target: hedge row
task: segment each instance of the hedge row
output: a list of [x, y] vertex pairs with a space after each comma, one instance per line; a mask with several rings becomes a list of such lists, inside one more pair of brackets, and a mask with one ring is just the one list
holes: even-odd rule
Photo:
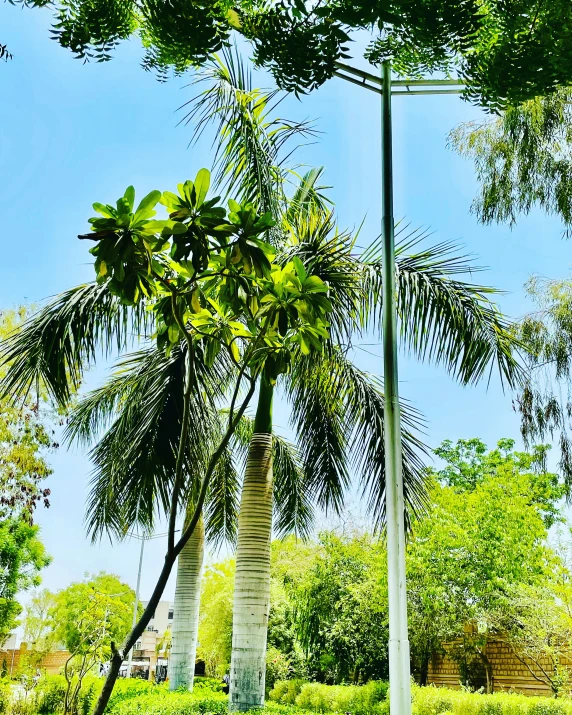
[[458, 690], [453, 690], [442, 688], [413, 686], [413, 715], [572, 715], [572, 699], [564, 698], [531, 697], [514, 693], [497, 693], [489, 695]]
[[278, 681], [269, 695], [270, 700], [280, 703], [294, 705], [302, 709], [321, 713], [338, 712], [345, 713], [349, 712], [353, 715], [366, 715], [382, 711], [388, 690], [388, 684], [383, 681], [372, 681], [362, 686], [330, 686], [318, 683], [310, 683], [299, 680]]

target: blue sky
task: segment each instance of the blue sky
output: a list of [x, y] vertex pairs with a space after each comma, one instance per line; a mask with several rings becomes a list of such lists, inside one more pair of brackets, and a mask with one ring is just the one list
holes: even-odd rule
[[[2, 97], [0, 150], [3, 268], [0, 283], [0, 305], [5, 308], [44, 298], [93, 277], [87, 246], [75, 237], [86, 230], [93, 201], [112, 202], [132, 183], [141, 197], [151, 189], [169, 190], [212, 162], [208, 141], [189, 148], [190, 127], [176, 126], [182, 114], [175, 111], [194, 94], [184, 77], [161, 84], [139, 67], [140, 49], [135, 43], [122, 46], [111, 63], [84, 65], [49, 39], [49, 11], [23, 10], [5, 3], [0, 4], [0, 42], [7, 43], [15, 59], [0, 66]], [[560, 222], [536, 212], [522, 219], [513, 231], [504, 226], [480, 226], [468, 210], [476, 190], [472, 166], [446, 148], [446, 133], [460, 122], [484, 118], [484, 114], [455, 96], [395, 98], [394, 116], [395, 214], [415, 226], [431, 227], [434, 241], [455, 240], [490, 270], [474, 278], [509, 292], [499, 300], [506, 313], [517, 318], [529, 309], [522, 286], [531, 273], [563, 278], [569, 271], [569, 244], [561, 238]], [[335, 78], [301, 102], [290, 96], [280, 107], [280, 116], [296, 119], [312, 118], [322, 135], [299, 152], [297, 160], [311, 166], [324, 166], [341, 227], [353, 228], [365, 220], [360, 243], [366, 243], [380, 232], [380, 148], [379, 97]], [[56, 472], [50, 480], [52, 508], [38, 515], [44, 540], [54, 561], [44, 574], [44, 585], [53, 590], [100, 568], [117, 573], [134, 586], [138, 551], [137, 543], [91, 546], [84, 536], [83, 511], [90, 466], [84, 453], [62, 449], [50, 459]], [[441, 440], [478, 436], [492, 445], [501, 437], [519, 437], [519, 425], [508, 394], [504, 395], [494, 379], [490, 387], [460, 388], [440, 369], [422, 365], [404, 355], [400, 365], [401, 391], [428, 419], [427, 442], [436, 446]], [[162, 563], [159, 539], [147, 548], [141, 594], [146, 598]], [[381, 372], [380, 348], [366, 338], [355, 354], [360, 365], [374, 373]], [[102, 367], [87, 380], [92, 386], [106, 375]], [[277, 422], [287, 428], [287, 411], [279, 406]], [[269, 87], [270, 78], [260, 75], [260, 84]], [[175, 590], [171, 582], [167, 597]]]

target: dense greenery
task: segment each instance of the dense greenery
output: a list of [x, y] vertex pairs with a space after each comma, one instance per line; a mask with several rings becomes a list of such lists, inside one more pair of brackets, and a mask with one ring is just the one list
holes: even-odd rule
[[[455, 654], [461, 664], [473, 664], [465, 676], [470, 685], [477, 670], [490, 679], [481, 651], [485, 636], [502, 632], [516, 653], [527, 659], [548, 654], [548, 641], [525, 642], [517, 636], [526, 616], [522, 604], [536, 600], [548, 617], [557, 593], [562, 604], [569, 573], [566, 560], [548, 546], [548, 528], [563, 519], [562, 506], [566, 491], [559, 477], [544, 470], [545, 447], [539, 446], [530, 452], [515, 451], [512, 440], [500, 440], [496, 449], [489, 451], [480, 439], [445, 442], [434, 452], [444, 462], [441, 469], [428, 470], [431, 481], [429, 514], [414, 523], [407, 550], [407, 568], [411, 650], [414, 675], [425, 684], [430, 657], [442, 651], [442, 643], [461, 637], [463, 645]], [[270, 684], [278, 677], [336, 683], [352, 681], [361, 682], [387, 675], [387, 593], [385, 545], [382, 539], [350, 529], [343, 533], [322, 532], [318, 541], [303, 543], [290, 538], [272, 545], [271, 608], [269, 618], [267, 678]], [[202, 654], [212, 675], [226, 671], [230, 651], [233, 560], [208, 567], [204, 579], [199, 637]], [[525, 630], [531, 640], [541, 625], [530, 612]], [[477, 621], [486, 629], [470, 637], [465, 632], [466, 624]], [[560, 659], [566, 654], [562, 647], [553, 657]], [[514, 615], [520, 611], [522, 618], [517, 622]], [[561, 606], [560, 624], [566, 608]]]
[[[272, 692], [262, 715], [303, 715], [311, 713], [349, 713], [353, 715], [387, 715], [389, 711], [387, 699], [387, 684], [382, 681], [373, 682], [367, 686], [330, 686], [319, 684], [305, 684], [298, 681], [281, 681]], [[572, 714], [572, 701], [568, 699], [533, 698], [513, 693], [485, 694], [431, 687], [424, 688], [414, 687], [412, 691], [413, 715], [435, 715], [441, 713], [456, 715], [567, 715]], [[138, 715], [143, 712], [153, 715], [227, 715], [227, 699], [212, 681], [198, 679], [196, 691], [192, 693], [176, 692], [170, 693], [164, 685], [157, 686], [145, 681], [120, 681], [108, 709], [109, 715]], [[5, 715], [54, 715], [62, 710], [64, 682], [60, 675], [41, 679], [37, 688], [25, 698], [13, 694], [0, 701], [0, 711]], [[101, 686], [101, 680], [91, 680], [89, 690], [80, 704], [80, 715], [87, 715], [92, 700]], [[0, 693], [7, 691], [0, 680]]]
[[[405, 75], [435, 70], [458, 70], [469, 82], [468, 95], [486, 106], [496, 107], [551, 93], [560, 85], [568, 85], [572, 77], [570, 57], [570, 25], [572, 10], [567, 0], [533, 4], [520, 0], [509, 5], [501, 0], [428, 0], [412, 3], [407, 0], [392, 0], [382, 5], [341, 0], [329, 0], [318, 5], [300, 0], [274, 4], [261, 0], [253, 2], [195, 2], [175, 0], [165, 3], [155, 0], [62, 0], [52, 3], [41, 0], [23, 0], [28, 6], [50, 6], [54, 15], [53, 32], [58, 41], [80, 58], [109, 59], [115, 45], [135, 34], [139, 36], [146, 51], [144, 67], [164, 73], [169, 67], [180, 73], [191, 65], [200, 63], [227, 44], [234, 30], [252, 42], [255, 62], [270, 69], [280, 87], [299, 92], [309, 91], [333, 76], [336, 61], [348, 56], [351, 31], [367, 29], [373, 36], [365, 54], [373, 63], [392, 56], [396, 68]], [[14, 5], [22, 0], [10, 0]]]
[[22, 519], [8, 517], [0, 520], [0, 644], [18, 623], [17, 619], [22, 610], [17, 598], [18, 594], [40, 584], [40, 572], [51, 560], [38, 536], [38, 527], [31, 525]]

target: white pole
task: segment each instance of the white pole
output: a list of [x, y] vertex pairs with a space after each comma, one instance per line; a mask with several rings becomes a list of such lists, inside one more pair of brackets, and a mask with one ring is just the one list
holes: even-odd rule
[[[144, 549], [145, 537], [141, 537], [141, 545], [139, 563], [137, 580], [135, 601], [134, 606], [132, 626], [132, 631], [135, 627], [137, 622], [137, 616], [139, 601], [140, 585], [142, 566]], [[133, 654], [133, 648], [132, 648], [129, 655], [128, 667], [126, 677], [129, 678], [131, 677]]]
[[389, 61], [383, 61], [382, 118], [383, 266], [383, 334], [385, 407], [384, 420], [388, 577], [390, 715], [411, 715], [410, 663], [407, 618], [405, 555], [405, 530], [400, 411], [398, 387], [398, 371], [394, 232], [391, 103], [391, 69]]

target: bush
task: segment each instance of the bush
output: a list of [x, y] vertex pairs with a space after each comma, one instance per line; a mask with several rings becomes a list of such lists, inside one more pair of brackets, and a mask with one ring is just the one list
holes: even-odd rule
[[6, 713], [8, 710], [8, 706], [10, 702], [11, 689], [9, 680], [0, 679], [0, 714]]
[[194, 681], [194, 690], [202, 693], [210, 691], [216, 693], [221, 693], [224, 686], [224, 682], [218, 678], [195, 676]]
[[38, 684], [36, 692], [36, 707], [38, 715], [49, 715], [63, 709], [67, 684], [63, 676], [58, 675], [56, 676], [45, 676], [41, 678]]
[[297, 706], [320, 713], [329, 712], [348, 712], [354, 715], [366, 715], [370, 713], [379, 712], [381, 703], [385, 700], [388, 689], [387, 683], [373, 681], [363, 686], [330, 686], [318, 683], [307, 683], [302, 686], [299, 694], [295, 700]]
[[556, 699], [544, 697], [531, 697], [514, 693], [497, 693], [489, 695], [459, 690], [451, 690], [443, 688], [413, 686], [413, 715], [438, 715], [445, 713], [452, 715], [572, 715], [572, 699]]
[[116, 683], [107, 707], [108, 711], [112, 709], [121, 702], [149, 694], [156, 691], [160, 688], [164, 689], [164, 686], [158, 686], [149, 681], [144, 680], [137, 678], [132, 678], [128, 679], [118, 679]]
[[267, 692], [274, 688], [276, 682], [287, 679], [291, 669], [289, 660], [282, 652], [275, 648], [271, 647], [267, 649], [266, 664], [266, 688]]
[[110, 715], [152, 715], [227, 715], [227, 697], [223, 695], [219, 696], [213, 695], [209, 697], [198, 697], [192, 693], [172, 692], [157, 688], [155, 692], [126, 699], [116, 703], [111, 707], [107, 707]]
[[270, 691], [269, 696], [270, 700], [278, 703], [291, 705], [295, 704], [296, 699], [299, 694], [303, 686], [308, 682], [301, 679], [293, 679], [291, 680], [280, 680], [276, 682], [274, 688]]

